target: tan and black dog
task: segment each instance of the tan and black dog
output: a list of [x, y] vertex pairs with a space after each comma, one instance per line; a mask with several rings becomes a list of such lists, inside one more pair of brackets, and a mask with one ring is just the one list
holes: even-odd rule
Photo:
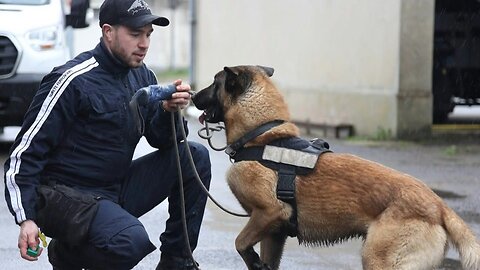
[[[433, 269], [442, 262], [450, 240], [459, 252], [464, 269], [480, 270], [480, 247], [474, 234], [460, 217], [452, 210], [427, 186], [413, 177], [395, 170], [353, 155], [327, 152], [320, 156], [312, 173], [305, 175], [297, 175], [295, 192], [298, 224], [297, 236], [300, 243], [310, 246], [334, 244], [353, 237], [362, 237], [364, 241], [361, 253], [363, 269], [410, 269], [414, 270]], [[274, 69], [258, 66], [228, 67], [216, 74], [212, 85], [200, 91], [192, 99], [197, 108], [205, 111], [202, 121], [225, 123], [227, 143], [232, 144], [257, 127], [273, 120], [284, 120], [283, 124], [274, 127], [248, 142], [245, 147], [262, 146], [280, 138], [299, 137], [299, 130], [290, 120], [287, 106], [282, 96], [270, 79]], [[241, 161], [233, 164], [227, 173], [227, 181], [233, 193], [250, 216], [249, 221], [235, 240], [236, 248], [249, 269], [278, 269], [286, 238], [289, 219], [292, 213], [291, 205], [280, 200], [276, 197], [277, 172], [264, 166], [259, 161]], [[252, 248], [260, 241], [260, 257]]]

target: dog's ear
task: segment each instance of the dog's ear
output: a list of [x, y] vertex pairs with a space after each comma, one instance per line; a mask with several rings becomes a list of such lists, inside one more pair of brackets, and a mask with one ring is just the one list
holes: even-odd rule
[[233, 66], [233, 68], [232, 68], [225, 66], [224, 69], [225, 73], [226, 71], [227, 76], [231, 76], [230, 80], [231, 79], [234, 77], [238, 76], [238, 72], [235, 71]]
[[265, 71], [265, 73], [269, 76], [267, 77], [271, 77], [272, 76], [274, 72], [274, 68], [268, 67], [257, 65], [257, 67], [258, 67]]
[[225, 83], [225, 90], [230, 93], [233, 97], [236, 97], [244, 92], [249, 86], [251, 82], [251, 75], [247, 72], [242, 72], [240, 69], [233, 67], [234, 68], [224, 67], [224, 70], [226, 74]]

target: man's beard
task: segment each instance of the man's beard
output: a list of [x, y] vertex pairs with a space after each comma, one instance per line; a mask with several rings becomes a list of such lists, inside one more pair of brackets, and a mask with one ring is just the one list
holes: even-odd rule
[[[135, 68], [141, 66], [143, 62], [143, 60], [139, 62], [135, 65], [129, 64], [131, 63], [127, 61], [124, 59], [126, 58], [121, 55], [116, 53], [117, 52], [111, 52], [113, 53], [113, 57], [123, 66], [130, 68]], [[136, 61], [135, 63], [137, 63]]]
[[113, 58], [120, 64], [125, 67], [131, 68], [135, 68], [140, 66], [143, 64], [143, 60], [142, 60], [139, 62], [134, 62], [136, 64], [129, 64], [133, 62], [134, 61], [130, 62], [129, 62], [127, 57], [120, 53], [119, 54], [119, 50], [115, 49], [117, 48], [121, 47], [116, 45], [114, 49], [111, 50]]

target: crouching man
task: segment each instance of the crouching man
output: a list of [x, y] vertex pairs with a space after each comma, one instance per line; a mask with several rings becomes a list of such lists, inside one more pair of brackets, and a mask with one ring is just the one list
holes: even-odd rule
[[[165, 231], [160, 235], [162, 257], [156, 269], [196, 269], [196, 263], [189, 258], [182, 227], [180, 198], [174, 141], [178, 142], [182, 168], [187, 224], [191, 251], [196, 247], [207, 197], [195, 180], [195, 175], [187, 160], [186, 145], [179, 136], [173, 139], [170, 112], [184, 108], [190, 101], [190, 86], [178, 80], [171, 85], [176, 91], [169, 100], [151, 100], [146, 104], [131, 103], [132, 97], [139, 88], [158, 84], [154, 74], [143, 62], [149, 47], [153, 26], [168, 26], [168, 18], [153, 15], [144, 0], [105, 0], [100, 9], [99, 16], [102, 38], [96, 47], [79, 55], [45, 76], [24, 120], [23, 125], [11, 149], [4, 171], [6, 202], [20, 229], [18, 245], [22, 259], [34, 261], [42, 252], [36, 248], [39, 244], [39, 228], [52, 239], [48, 247], [48, 258], [54, 269], [130, 269], [155, 249], [144, 227], [138, 218], [168, 198], [168, 218]], [[209, 186], [211, 176], [209, 154], [204, 146], [191, 142], [189, 144], [197, 170], [204, 185]], [[157, 150], [132, 161], [135, 148], [142, 135]], [[37, 255], [27, 252], [28, 248], [38, 251]]]

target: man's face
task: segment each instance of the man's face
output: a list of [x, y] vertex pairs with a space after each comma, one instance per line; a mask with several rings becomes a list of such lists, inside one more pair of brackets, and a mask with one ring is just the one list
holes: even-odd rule
[[133, 68], [141, 66], [149, 48], [150, 41], [150, 37], [153, 31], [153, 25], [149, 24], [139, 29], [132, 29], [122, 25], [112, 26], [110, 30], [111, 31], [107, 37], [107, 45], [115, 56], [125, 64], [131, 68]]

